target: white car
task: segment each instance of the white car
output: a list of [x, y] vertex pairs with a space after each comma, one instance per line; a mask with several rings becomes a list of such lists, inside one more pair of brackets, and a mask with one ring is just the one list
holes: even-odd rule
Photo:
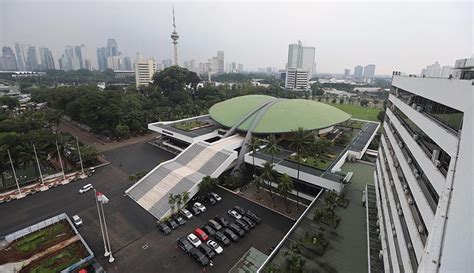
[[217, 202], [220, 202], [222, 199], [219, 195], [213, 192], [210, 193], [213, 198], [216, 199]]
[[81, 219], [78, 215], [74, 215], [73, 217], [72, 215], [73, 224], [77, 227], [79, 227], [83, 225], [83, 223]]
[[207, 245], [213, 249], [216, 253], [220, 255], [221, 254], [222, 254], [224, 250], [223, 249], [222, 247], [218, 245], [215, 241], [211, 240], [209, 240], [208, 242], [207, 240]]
[[237, 211], [233, 210], [229, 210], [228, 213], [229, 216], [237, 220], [241, 219], [242, 218], [242, 214], [241, 216]]
[[88, 184], [84, 185], [80, 190], [79, 188], [79, 193], [81, 194], [86, 192], [92, 189], [93, 189], [93, 188], [92, 184]]
[[202, 243], [199, 238], [195, 235], [191, 233], [187, 237], [188, 241], [195, 247], [199, 247]]
[[191, 219], [193, 215], [188, 210], [183, 208], [182, 210], [181, 208], [181, 214], [187, 218], [187, 219]]
[[206, 211], [206, 207], [202, 204], [198, 202], [195, 202], [193, 206], [197, 209], [201, 211], [201, 213], [205, 212]]

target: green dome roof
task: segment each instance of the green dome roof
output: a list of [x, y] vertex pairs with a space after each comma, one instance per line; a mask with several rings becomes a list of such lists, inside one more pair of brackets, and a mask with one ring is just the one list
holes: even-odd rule
[[291, 132], [299, 127], [309, 130], [323, 129], [348, 120], [351, 116], [343, 111], [329, 105], [315, 101], [299, 99], [279, 99], [271, 96], [261, 95], [248, 95], [230, 99], [216, 104], [211, 107], [209, 111], [211, 118], [220, 124], [226, 127], [232, 127], [240, 121], [243, 121], [236, 129], [243, 131], [248, 131], [255, 119], [259, 117], [261, 118], [252, 132], [262, 134]]

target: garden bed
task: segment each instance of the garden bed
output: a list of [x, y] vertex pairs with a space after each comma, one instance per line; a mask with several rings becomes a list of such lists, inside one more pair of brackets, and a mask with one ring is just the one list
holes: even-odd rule
[[[307, 157], [303, 157], [303, 155], [300, 159], [300, 164], [314, 168], [316, 168], [324, 171], [325, 170], [329, 167], [336, 157], [334, 154], [323, 154], [326, 156], [316, 157], [309, 156]], [[297, 156], [295, 155], [291, 155], [286, 159], [293, 162], [298, 163]]]
[[188, 121], [184, 121], [177, 123], [173, 124], [172, 127], [173, 127], [180, 130], [187, 131], [191, 131], [207, 127], [212, 126], [212, 124], [206, 121], [195, 120], [192, 120]]

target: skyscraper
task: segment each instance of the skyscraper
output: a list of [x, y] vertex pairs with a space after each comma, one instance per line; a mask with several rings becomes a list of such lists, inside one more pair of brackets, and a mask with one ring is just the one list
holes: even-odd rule
[[448, 66], [443, 66], [441, 69], [440, 77], [444, 78], [448, 78], [450, 76], [454, 74], [453, 68], [451, 66], [447, 65]]
[[429, 65], [424, 69], [422, 71], [422, 76], [431, 77], [440, 77], [441, 69], [440, 64], [436, 61], [434, 64], [430, 65]]
[[289, 44], [288, 55], [287, 68], [291, 68], [302, 69], [308, 71], [311, 78], [314, 73], [315, 53], [315, 47], [304, 47], [300, 41], [298, 41], [298, 44]]
[[44, 47], [40, 47], [39, 49], [39, 53], [41, 62], [42, 69], [47, 70], [51, 70], [55, 69], [55, 65], [54, 60], [52, 53], [48, 48]]
[[363, 76], [363, 67], [361, 65], [357, 65], [354, 69], [354, 78], [357, 79], [361, 79]]
[[107, 63], [108, 49], [105, 47], [99, 47], [101, 48], [97, 48], [97, 55], [98, 69], [101, 71], [105, 71], [107, 68]]
[[178, 66], [178, 49], [177, 47], [179, 36], [176, 30], [175, 18], [174, 5], [173, 6], [173, 32], [171, 33], [171, 37], [174, 50], [174, 65]]
[[125, 56], [127, 57], [124, 57], [123, 62], [123, 70], [132, 70], [132, 65], [131, 58], [129, 56]]
[[344, 77], [346, 77], [346, 78], [350, 76], [350, 69], [345, 69], [344, 72]]
[[364, 67], [364, 71], [363, 76], [365, 79], [370, 79], [374, 78], [375, 72], [375, 67], [377, 67], [373, 64], [369, 64]]
[[38, 60], [37, 55], [36, 48], [37, 47], [29, 45], [31, 46], [28, 46], [27, 57], [26, 65], [26, 69], [32, 71], [38, 70]]
[[151, 81], [155, 72], [157, 71], [157, 66], [155, 61], [153, 58], [143, 59], [141, 58], [139, 54], [137, 54], [137, 58], [135, 62], [135, 72], [136, 84], [137, 90], [140, 86], [144, 85], [148, 85]]
[[89, 59], [86, 59], [85, 62], [85, 69], [91, 71], [92, 71], [92, 67], [91, 62]]
[[217, 73], [222, 74], [220, 73], [224, 73], [224, 51], [217, 51], [217, 60], [218, 62]]
[[17, 42], [14, 44], [16, 54], [17, 62], [17, 69], [20, 71], [25, 71], [26, 69], [25, 65], [26, 59], [26, 55], [24, 51], [23, 45]]
[[10, 47], [3, 47], [2, 50], [2, 55], [0, 59], [0, 69], [2, 70], [9, 71], [13, 71], [17, 70], [17, 63], [15, 55], [13, 51]]
[[116, 40], [112, 38], [109, 38], [107, 41], [107, 56], [117, 56], [119, 55], [118, 46]]
[[86, 48], [84, 44], [80, 44], [82, 45], [76, 46], [74, 48], [75, 57], [78, 59], [79, 67], [81, 69], [85, 69], [85, 60], [87, 56], [86, 55]]
[[68, 58], [66, 54], [62, 54], [61, 59], [60, 57], [58, 61], [60, 70], [67, 71], [72, 70], [72, 66], [70, 62], [71, 60], [72, 59]]

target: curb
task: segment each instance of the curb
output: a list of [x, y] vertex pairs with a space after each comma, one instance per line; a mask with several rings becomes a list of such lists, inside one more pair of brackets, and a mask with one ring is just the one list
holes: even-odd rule
[[260, 203], [259, 203], [252, 199], [240, 194], [241, 193], [235, 192], [220, 185], [216, 185], [219, 187], [231, 193], [239, 196], [253, 203], [263, 207], [289, 219], [293, 221], [295, 221], [297, 220], [284, 214], [274, 209]]

